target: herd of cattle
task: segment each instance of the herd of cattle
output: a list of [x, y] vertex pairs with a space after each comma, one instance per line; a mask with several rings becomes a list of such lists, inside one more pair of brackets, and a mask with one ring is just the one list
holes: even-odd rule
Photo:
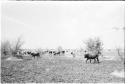
[[[48, 50], [40, 52], [36, 51], [38, 52], [28, 51], [22, 50], [24, 51], [17, 51], [16, 56], [17, 56], [23, 59], [23, 56], [28, 55], [34, 58], [35, 60], [36, 56], [38, 59], [41, 55], [48, 54], [52, 56], [56, 56], [59, 55], [57, 56], [66, 55], [64, 54], [68, 53], [74, 57], [76, 56], [76, 52], [72, 51], [65, 51], [67, 50], [58, 51], [54, 50], [56, 51], [52, 50]], [[97, 62], [99, 63], [99, 56], [102, 54], [99, 52], [93, 55], [89, 53], [86, 52], [88, 51], [84, 51], [84, 58], [86, 58], [86, 64], [89, 59], [91, 64], [91, 60], [94, 60], [94, 63]]]
[[[19, 51], [17, 51], [16, 56], [19, 56], [30, 55], [35, 58], [36, 57], [40, 57], [41, 53], [43, 56], [44, 54], [55, 55], [53, 56], [60, 55], [58, 56], [63, 55], [67, 52], [69, 51], [63, 51], [65, 50], [60, 51], [56, 51], [48, 50], [40, 52], [36, 51], [28, 51], [22, 50], [24, 51], [21, 50]], [[73, 54], [73, 52], [70, 53]]]

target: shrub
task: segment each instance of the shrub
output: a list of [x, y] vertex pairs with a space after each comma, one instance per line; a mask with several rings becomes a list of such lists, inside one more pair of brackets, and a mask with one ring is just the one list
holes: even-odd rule
[[94, 54], [98, 52], [100, 52], [101, 53], [103, 49], [102, 45], [103, 46], [102, 40], [101, 42], [100, 38], [89, 38], [89, 39], [85, 41], [86, 50], [90, 53]]
[[17, 37], [17, 39], [11, 46], [11, 51], [13, 56], [15, 56], [18, 50], [19, 51], [20, 51], [23, 44], [24, 44], [24, 40], [23, 42], [20, 36], [18, 39]]
[[11, 41], [7, 40], [6, 40], [2, 42], [1, 43], [1, 57], [4, 58], [5, 58], [12, 55], [15, 56], [17, 52], [17, 51], [21, 50], [21, 48], [24, 42], [22, 41], [20, 37], [14, 42], [13, 43], [12, 45]]
[[6, 41], [1, 42], [1, 58], [4, 59], [2, 58], [7, 58], [11, 53], [10, 54], [11, 48], [11, 46], [10, 41], [6, 40]]
[[62, 51], [63, 51], [62, 45], [61, 47], [60, 45], [57, 49], [59, 52]]

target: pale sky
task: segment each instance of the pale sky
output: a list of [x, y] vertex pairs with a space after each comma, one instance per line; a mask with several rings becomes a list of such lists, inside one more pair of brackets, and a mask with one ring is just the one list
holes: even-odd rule
[[[1, 14], [2, 14], [1, 19], [1, 26], [2, 40], [7, 40], [5, 39], [13, 40], [21, 36], [25, 43], [22, 48], [58, 48], [56, 47], [61, 46], [64, 48], [79, 48], [83, 46], [83, 41], [90, 37], [100, 37], [104, 44], [104, 48], [114, 48], [118, 46], [122, 47], [123, 49], [124, 41], [123, 31], [122, 28], [124, 27], [125, 23], [125, 2], [109, 2], [111, 1], [105, 2], [99, 2], [95, 1], [93, 2], [89, 1], [85, 2], [80, 1], [78, 2], [65, 1], [61, 2], [55, 1], [57, 2], [52, 2], [46, 1], [48, 2], [10, 2], [2, 3]], [[122, 30], [116, 30], [112, 28], [117, 27], [121, 29]]]

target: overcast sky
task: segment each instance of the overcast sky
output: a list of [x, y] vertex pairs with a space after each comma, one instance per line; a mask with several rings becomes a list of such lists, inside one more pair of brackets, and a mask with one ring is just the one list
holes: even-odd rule
[[[83, 41], [91, 37], [100, 37], [104, 44], [104, 48], [114, 48], [118, 46], [122, 47], [123, 48], [124, 41], [123, 32], [122, 28], [123, 28], [125, 24], [124, 19], [125, 21], [125, 3], [123, 2], [90, 2], [92, 1], [84, 2], [55, 2], [51, 2], [46, 2], [10, 2], [2, 3], [2, 12], [1, 10], [2, 18], [1, 22], [2, 34], [2, 40], [7, 40], [5, 39], [13, 40], [21, 36], [25, 43], [22, 48], [55, 48], [59, 46], [61, 46], [64, 48], [78, 48], [83, 46]], [[116, 30], [112, 28], [117, 27], [121, 29], [122, 30]]]

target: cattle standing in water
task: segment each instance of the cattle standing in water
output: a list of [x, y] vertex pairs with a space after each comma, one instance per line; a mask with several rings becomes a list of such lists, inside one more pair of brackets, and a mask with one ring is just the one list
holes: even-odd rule
[[[85, 54], [84, 57], [84, 58], [88, 58], [86, 60], [86, 64], [89, 59], [90, 61], [91, 64], [91, 59], [94, 59], [94, 64], [96, 61], [96, 59], [99, 64], [99, 57], [98, 59], [100, 52], [96, 53], [98, 54], [93, 55], [89, 54]], [[86, 52], [86, 51], [85, 50], [85, 52]]]

